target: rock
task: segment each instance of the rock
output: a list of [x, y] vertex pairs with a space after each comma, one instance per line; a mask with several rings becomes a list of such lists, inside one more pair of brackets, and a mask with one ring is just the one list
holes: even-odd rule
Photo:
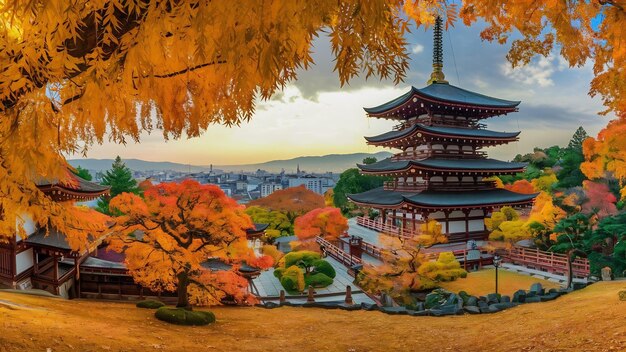
[[493, 293], [487, 295], [487, 302], [488, 304], [499, 303], [500, 301], [500, 294]]
[[368, 311], [374, 311], [379, 309], [379, 307], [375, 304], [373, 304], [362, 302], [360, 306], [361, 306], [361, 309]]
[[626, 290], [620, 290], [618, 294], [620, 301], [626, 301]]
[[496, 303], [489, 306], [491, 308], [498, 309], [499, 311], [503, 310], [516, 306], [516, 304], [509, 302], [507, 303]]
[[263, 308], [270, 309], [281, 307], [279, 306], [281, 305], [274, 302], [266, 302], [263, 306]]
[[477, 306], [467, 305], [469, 306], [464, 306], [464, 311], [470, 314], [479, 314], [481, 313], [479, 308]]
[[577, 282], [573, 282], [573, 290], [578, 290], [586, 287], [587, 285], [587, 283]]
[[513, 302], [524, 303], [526, 299], [527, 296], [525, 291], [523, 290], [518, 290], [513, 294], [513, 298], [512, 300]]
[[539, 297], [542, 302], [554, 300], [554, 299], [558, 298], [559, 294], [555, 292], [551, 293], [549, 293], [545, 295], [539, 296]]
[[446, 301], [448, 300], [450, 295], [447, 291], [442, 291], [444, 290], [437, 289], [426, 295], [425, 300], [425, 307], [429, 309], [431, 308], [438, 307], [442, 305], [445, 305]]
[[478, 302], [478, 298], [474, 296], [470, 296], [472, 297], [469, 297], [466, 303], [466, 306], [477, 306]]
[[430, 310], [424, 310], [420, 311], [412, 311], [408, 312], [409, 315], [414, 316], [429, 316], [430, 314]]
[[414, 306], [414, 310], [417, 311], [423, 311], [425, 309], [424, 304], [423, 302], [417, 302]]
[[544, 293], [544, 289], [540, 283], [535, 283], [531, 285], [530, 290], [532, 292], [536, 294], [537, 295], [543, 295]]
[[478, 303], [478, 307], [482, 309], [485, 308], [485, 309], [488, 308], [489, 305], [485, 302], [481, 300], [479, 300]]
[[459, 295], [463, 301], [464, 306], [465, 305], [467, 304], [467, 300], [471, 297], [466, 291], [461, 291], [458, 293], [458, 297]]
[[491, 305], [484, 308], [480, 308], [480, 312], [486, 314], [491, 313], [495, 313], [500, 311], [500, 310], [492, 305]]
[[359, 310], [361, 309], [361, 306], [352, 304], [352, 305], [344, 303], [341, 303], [337, 305], [339, 309], [350, 311]]
[[534, 296], [530, 297], [526, 297], [525, 302], [526, 303], [534, 303], [541, 302], [541, 297], [539, 296]]
[[511, 301], [510, 297], [508, 295], [505, 295], [501, 296], [500, 302], [505, 303], [510, 303]]
[[381, 307], [381, 311], [387, 314], [396, 315], [407, 315], [408, 313], [407, 309], [403, 307]]

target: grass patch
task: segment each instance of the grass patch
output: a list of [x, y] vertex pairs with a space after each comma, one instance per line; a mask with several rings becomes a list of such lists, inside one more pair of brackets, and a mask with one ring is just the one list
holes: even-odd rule
[[207, 325], [215, 322], [215, 316], [212, 312], [200, 311], [191, 311], [180, 308], [175, 308], [161, 307], [156, 311], [155, 316], [159, 320], [178, 325], [198, 326]]
[[136, 303], [136, 307], [140, 308], [149, 309], [157, 309], [162, 307], [166, 305], [165, 304], [159, 301], [153, 300], [143, 300], [145, 301], [140, 301]]
[[[447, 282], [441, 282], [439, 286], [449, 291], [457, 293], [460, 291], [465, 291], [471, 295], [480, 296], [495, 292], [495, 269], [487, 269], [468, 273], [467, 278], [460, 278], [455, 281]], [[547, 290], [551, 288], [559, 288], [560, 284], [554, 282], [533, 277], [506, 270], [498, 269], [498, 293], [505, 295], [511, 295], [516, 291], [521, 289], [528, 290], [533, 283], [541, 283], [543, 287]]]

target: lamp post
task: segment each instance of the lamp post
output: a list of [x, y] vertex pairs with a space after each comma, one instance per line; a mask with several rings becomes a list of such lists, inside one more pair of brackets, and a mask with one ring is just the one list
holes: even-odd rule
[[497, 295], [498, 291], [498, 269], [501, 264], [502, 260], [502, 258], [497, 254], [496, 253], [493, 259], [493, 263], [495, 267], [495, 292]]

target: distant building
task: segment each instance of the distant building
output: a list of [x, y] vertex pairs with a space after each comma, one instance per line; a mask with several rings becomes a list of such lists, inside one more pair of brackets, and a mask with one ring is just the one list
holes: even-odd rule
[[281, 184], [280, 183], [276, 183], [270, 182], [272, 183], [264, 183], [260, 185], [260, 193], [261, 197], [265, 197], [268, 196], [274, 192], [278, 190], [282, 190], [283, 188]]
[[296, 178], [292, 178], [288, 180], [289, 187], [295, 187], [303, 185], [308, 189], [314, 192], [319, 194], [323, 194], [324, 188], [324, 179], [315, 177], [309, 175], [305, 176]]

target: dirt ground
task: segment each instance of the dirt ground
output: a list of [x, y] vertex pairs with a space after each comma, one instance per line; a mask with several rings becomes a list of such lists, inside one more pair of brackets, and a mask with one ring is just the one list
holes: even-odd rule
[[181, 327], [159, 322], [153, 316], [153, 311], [138, 309], [129, 303], [66, 300], [0, 292], [0, 351], [103, 351], [390, 351], [626, 351], [626, 301], [619, 301], [618, 292], [626, 289], [626, 281], [599, 283], [551, 302], [522, 305], [497, 314], [442, 317], [418, 317], [386, 315], [379, 312], [329, 310], [285, 307], [276, 309], [221, 307], [213, 308], [219, 322], [207, 327]]

